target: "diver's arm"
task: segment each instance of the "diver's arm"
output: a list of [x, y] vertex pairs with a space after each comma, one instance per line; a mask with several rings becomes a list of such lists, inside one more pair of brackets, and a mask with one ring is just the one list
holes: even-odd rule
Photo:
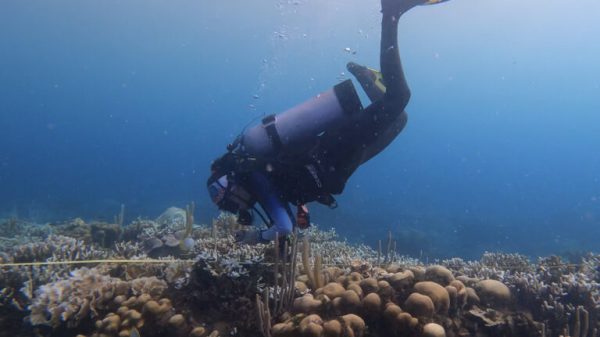
[[292, 231], [294, 218], [287, 202], [279, 198], [280, 194], [277, 189], [267, 177], [263, 174], [255, 171], [251, 176], [250, 181], [258, 202], [266, 213], [273, 223], [269, 229], [260, 232], [260, 239], [264, 241], [270, 241], [275, 239], [276, 235], [281, 237], [289, 235]]

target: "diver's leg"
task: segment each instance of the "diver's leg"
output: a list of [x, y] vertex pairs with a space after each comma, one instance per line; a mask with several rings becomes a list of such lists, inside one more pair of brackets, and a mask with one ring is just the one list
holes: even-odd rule
[[399, 134], [406, 124], [407, 116], [404, 109], [410, 99], [410, 93], [401, 64], [398, 45], [398, 20], [406, 12], [419, 4], [423, 4], [427, 0], [382, 0], [382, 26], [380, 52], [380, 65], [386, 89], [382, 98], [374, 102], [362, 113], [354, 115], [354, 120], [347, 126], [330, 135], [327, 139], [330, 143], [325, 143], [325, 149], [337, 149], [326, 154], [331, 163], [329, 171], [333, 172], [329, 180], [333, 186], [330, 190], [340, 193], [343, 189], [346, 181], [359, 166], [383, 150]]
[[380, 64], [386, 87], [382, 100], [375, 102], [366, 109], [367, 116], [371, 114], [377, 117], [372, 122], [364, 125], [365, 136], [362, 150], [356, 154], [355, 161], [358, 166], [367, 161], [387, 147], [403, 129], [407, 121], [407, 115], [404, 110], [410, 98], [410, 91], [403, 70], [398, 47], [398, 22], [401, 16], [415, 6], [422, 4], [427, 0], [382, 0], [382, 25], [380, 53]]
[[360, 165], [366, 162], [378, 154], [390, 144], [398, 135], [404, 128], [407, 122], [407, 115], [404, 111], [390, 122], [386, 128], [382, 128], [377, 137], [375, 137], [374, 141], [364, 148], [363, 151], [360, 151], [359, 158], [357, 159], [358, 165]]
[[382, 0], [382, 26], [380, 52], [380, 64], [382, 75], [386, 85], [386, 92], [384, 96], [384, 104], [385, 114], [393, 118], [402, 112], [410, 99], [410, 91], [403, 70], [399, 53], [398, 40], [398, 21], [402, 15], [412, 8], [424, 2], [423, 0]]
[[384, 98], [384, 93], [389, 90], [389, 94], [386, 97], [388, 109], [393, 108], [403, 110], [407, 103], [410, 97], [410, 92], [403, 72], [399, 54], [397, 33], [398, 27], [398, 21], [401, 15], [413, 7], [426, 2], [428, 0], [381, 0], [382, 12], [382, 27], [380, 53], [380, 64], [382, 71], [382, 76], [385, 83], [385, 87], [377, 82], [378, 78], [375, 72], [364, 66], [351, 62], [347, 63], [347, 68], [356, 78], [373, 103]]

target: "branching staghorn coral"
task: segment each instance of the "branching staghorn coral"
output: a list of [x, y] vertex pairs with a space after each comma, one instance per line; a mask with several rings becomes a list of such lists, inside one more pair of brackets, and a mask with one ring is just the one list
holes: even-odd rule
[[533, 271], [532, 265], [527, 257], [523, 255], [519, 254], [514, 254], [485, 252], [482, 257], [480, 261], [483, 265], [500, 270], [503, 270], [511, 272], [528, 272]]
[[307, 236], [310, 242], [317, 243], [328, 241], [338, 240], [339, 236], [333, 227], [326, 231], [320, 230], [318, 226], [313, 223], [309, 228], [303, 231], [303, 236]]

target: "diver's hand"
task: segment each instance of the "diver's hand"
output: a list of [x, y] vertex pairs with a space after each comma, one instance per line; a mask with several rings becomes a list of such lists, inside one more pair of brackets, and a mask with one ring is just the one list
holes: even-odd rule
[[308, 209], [305, 205], [299, 205], [297, 207], [296, 222], [299, 228], [301, 229], [305, 229], [309, 227], [310, 227], [310, 215]]
[[253, 229], [249, 229], [251, 230], [241, 230], [237, 231], [234, 235], [235, 241], [239, 243], [251, 245], [255, 245], [261, 241], [259, 235], [260, 235], [260, 231]]

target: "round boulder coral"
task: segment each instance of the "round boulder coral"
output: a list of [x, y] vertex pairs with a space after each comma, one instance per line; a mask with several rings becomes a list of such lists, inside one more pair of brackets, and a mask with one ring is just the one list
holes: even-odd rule
[[323, 336], [326, 337], [338, 337], [342, 336], [343, 330], [342, 324], [337, 320], [331, 320], [324, 323], [323, 324]]
[[199, 326], [193, 328], [189, 335], [191, 337], [202, 337], [205, 335], [206, 331], [207, 330], [203, 327]]
[[296, 335], [294, 334], [295, 328], [293, 322], [283, 322], [285, 323], [280, 323], [273, 325], [272, 330], [271, 328], [272, 336], [275, 337], [284, 337]]
[[356, 312], [360, 306], [361, 302], [360, 298], [355, 292], [351, 290], [347, 290], [341, 296], [337, 298], [332, 301], [334, 307], [337, 313], [345, 313]]
[[511, 294], [509, 289], [506, 285], [501, 282], [494, 280], [489, 279], [487, 280], [483, 280], [479, 282], [475, 285], [475, 288], [479, 297], [484, 304], [497, 308], [505, 306], [510, 302], [511, 298]]
[[347, 290], [351, 290], [355, 292], [356, 292], [359, 297], [362, 297], [363, 293], [363, 291], [359, 284], [355, 283], [352, 283], [347, 286]]
[[384, 317], [388, 320], [392, 320], [396, 318], [396, 316], [402, 312], [402, 310], [399, 306], [392, 302], [388, 302], [385, 306], [384, 313]]
[[449, 285], [445, 287], [449, 295], [450, 301], [450, 308], [454, 310], [455, 309], [457, 308], [457, 304], [458, 292], [456, 288], [452, 286]]
[[322, 335], [323, 329], [323, 322], [320, 316], [315, 314], [306, 316], [300, 323], [299, 326], [300, 333], [305, 337], [318, 337]]
[[412, 293], [407, 299], [404, 304], [404, 309], [413, 316], [418, 317], [424, 317], [431, 318], [435, 310], [434, 304], [432, 300], [429, 296], [418, 293]]
[[480, 299], [478, 295], [474, 289], [470, 287], [467, 287], [465, 288], [467, 296], [466, 305], [470, 306], [479, 304], [480, 303]]
[[360, 282], [363, 278], [361, 274], [357, 272], [351, 272], [344, 280], [344, 285], [347, 286], [352, 283], [355, 282]]
[[342, 305], [346, 306], [355, 307], [360, 305], [360, 299], [356, 293], [356, 292], [349, 290], [348, 290], [343, 293], [341, 297], [341, 301]]
[[440, 265], [434, 265], [429, 267], [425, 271], [425, 279], [429, 281], [435, 282], [444, 286], [449, 285], [453, 280], [454, 282], [454, 277], [451, 271], [445, 267]]
[[374, 315], [379, 313], [381, 309], [382, 303], [382, 301], [380, 297], [377, 293], [370, 293], [364, 298], [362, 302], [363, 308], [369, 315]]
[[413, 273], [414, 277], [414, 280], [418, 282], [426, 280], [425, 279], [425, 273], [426, 269], [424, 267], [418, 266], [412, 266], [414, 267], [409, 267], [409, 270]]
[[331, 282], [326, 285], [322, 288], [321, 292], [317, 292], [323, 294], [332, 299], [339, 297], [346, 291], [342, 285], [338, 283], [334, 282]]
[[415, 277], [414, 273], [410, 270], [406, 270], [406, 271], [394, 273], [394, 274], [388, 277], [388, 281], [394, 289], [399, 290], [406, 288], [410, 286], [414, 283]]
[[378, 288], [378, 283], [377, 279], [376, 279], [372, 277], [364, 279], [360, 283], [360, 285], [365, 294], [374, 293], [372, 292], [377, 292]]
[[379, 287], [378, 293], [381, 298], [383, 301], [387, 301], [391, 300], [394, 295], [394, 290], [388, 281], [382, 280], [378, 282], [378, 289]]
[[306, 294], [303, 296], [295, 299], [293, 303], [293, 311], [299, 313], [303, 313], [307, 314], [317, 312], [321, 308], [322, 302], [318, 300], [314, 299], [313, 294]]
[[394, 322], [393, 322], [396, 330], [399, 331], [413, 331], [418, 325], [418, 319], [405, 312], [402, 312], [396, 316]]
[[177, 328], [182, 327], [185, 323], [185, 319], [183, 315], [179, 314], [174, 314], [176, 315], [171, 316], [168, 321], [169, 324]]
[[365, 328], [365, 323], [363, 319], [357, 315], [351, 314], [346, 315], [342, 316], [342, 320], [343, 320], [346, 326], [346, 336], [351, 337], [363, 337]]
[[456, 279], [462, 282], [465, 286], [469, 286], [471, 287], [475, 284], [480, 281], [480, 280], [476, 278], [472, 278], [465, 275], [461, 275], [461, 276], [456, 277]]
[[454, 281], [450, 282], [450, 286], [452, 286], [458, 290], [456, 291], [459, 291], [465, 288], [465, 286], [461, 281], [457, 280], [452, 280]]
[[304, 282], [298, 281], [297, 282], [296, 280], [295, 285], [296, 292], [302, 294], [307, 292], [308, 291], [308, 287], [307, 286]]
[[435, 323], [427, 323], [423, 328], [423, 330], [422, 337], [445, 337], [446, 335], [444, 328], [440, 325]]
[[419, 293], [427, 296], [431, 298], [435, 307], [437, 313], [445, 313], [449, 310], [450, 300], [449, 295], [446, 289], [437, 283], [429, 281], [423, 281], [415, 284], [414, 289]]

